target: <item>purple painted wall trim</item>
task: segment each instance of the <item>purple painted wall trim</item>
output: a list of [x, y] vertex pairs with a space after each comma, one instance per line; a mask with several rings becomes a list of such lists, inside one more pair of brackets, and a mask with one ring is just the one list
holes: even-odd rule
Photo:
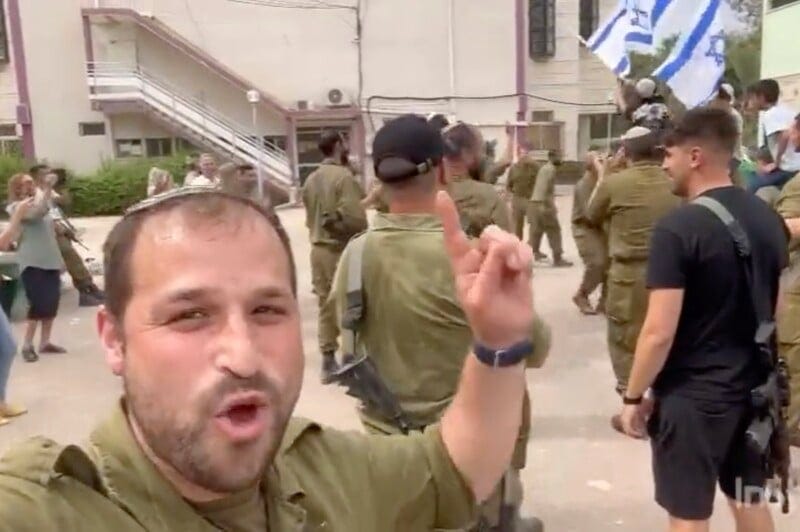
[[[19, 6], [18, 0], [7, 0], [7, 12], [13, 55], [13, 64], [15, 72], [18, 96], [17, 116], [22, 130], [22, 147], [24, 157], [30, 161], [34, 161], [36, 157], [33, 130], [33, 123], [31, 110], [26, 61], [24, 47]], [[20, 119], [22, 117], [28, 119]]]
[[515, 11], [516, 33], [516, 92], [518, 95], [518, 105], [517, 120], [523, 121], [527, 119], [528, 103], [528, 99], [526, 95], [527, 89], [526, 69], [527, 63], [526, 9], [526, 0], [516, 0]]

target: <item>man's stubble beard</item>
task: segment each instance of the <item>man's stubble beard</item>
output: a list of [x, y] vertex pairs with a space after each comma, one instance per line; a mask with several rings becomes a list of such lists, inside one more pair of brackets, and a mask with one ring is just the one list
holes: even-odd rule
[[[186, 480], [207, 490], [218, 493], [230, 493], [240, 491], [256, 485], [266, 469], [272, 462], [279, 448], [294, 405], [288, 405], [288, 412], [282, 412], [277, 402], [278, 396], [273, 385], [264, 379], [257, 379], [261, 385], [246, 385], [229, 379], [218, 384], [199, 399], [191, 421], [170, 414], [169, 410], [151, 400], [158, 395], [134, 383], [129, 375], [124, 380], [125, 398], [129, 416], [133, 417], [150, 451], [159, 459], [170, 466]], [[248, 391], [257, 390], [265, 393], [269, 401], [267, 425], [263, 434], [257, 441], [239, 445], [223, 442], [221, 434], [215, 437], [212, 426], [216, 409], [225, 395], [235, 391]]]

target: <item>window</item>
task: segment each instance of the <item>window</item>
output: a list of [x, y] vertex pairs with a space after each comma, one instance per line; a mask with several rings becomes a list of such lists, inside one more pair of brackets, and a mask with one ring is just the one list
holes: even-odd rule
[[144, 155], [142, 139], [117, 139], [115, 142], [115, 151], [117, 157], [140, 157]]
[[0, 2], [0, 63], [8, 63], [10, 59], [7, 34], [6, 18], [4, 2]]
[[594, 114], [588, 115], [591, 141], [599, 140], [607, 140], [609, 132], [609, 115], [611, 119], [611, 139], [620, 137], [627, 129], [628, 125], [626, 119], [620, 114]]
[[599, 4], [598, 0], [580, 0], [579, 23], [579, 34], [584, 40], [589, 39], [596, 29], [598, 24], [599, 16]]
[[562, 123], [552, 123], [550, 124], [534, 124], [528, 127], [527, 132], [529, 144], [534, 151], [541, 151], [556, 150], [561, 151], [562, 147]]
[[16, 137], [18, 136], [16, 127], [16, 123], [6, 123], [4, 124], [0, 124], [0, 137]]
[[191, 153], [200, 152], [203, 150], [196, 146], [189, 141], [183, 138], [179, 137], [175, 139], [175, 146], [176, 152], [181, 153]]
[[794, 3], [795, 3], [799, 0], [771, 0], [771, 8], [776, 8], [785, 6]]
[[532, 59], [539, 59], [548, 58], [555, 55], [555, 0], [530, 0], [529, 5], [529, 52]]
[[23, 156], [22, 149], [21, 141], [18, 139], [11, 139], [5, 138], [0, 140], [0, 154], [5, 155], [9, 155], [21, 157]]
[[145, 140], [146, 153], [148, 157], [159, 157], [172, 155], [173, 142], [172, 138], [149, 138]]
[[552, 122], [554, 119], [554, 111], [532, 111], [531, 116], [531, 122]]
[[104, 136], [106, 132], [105, 122], [80, 122], [79, 125], [79, 136]]

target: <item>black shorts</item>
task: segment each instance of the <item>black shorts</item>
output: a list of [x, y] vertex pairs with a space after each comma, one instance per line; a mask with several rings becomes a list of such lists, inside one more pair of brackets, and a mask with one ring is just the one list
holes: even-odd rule
[[55, 318], [59, 309], [61, 287], [60, 270], [49, 270], [32, 267], [28, 267], [23, 270], [21, 277], [27, 299], [29, 303], [28, 320], [45, 320]]
[[767, 478], [760, 458], [748, 450], [745, 439], [745, 433], [752, 419], [751, 407], [744, 403], [705, 402], [675, 395], [667, 395], [657, 400], [655, 409], [648, 423], [648, 431], [651, 441], [656, 502], [676, 518], [686, 520], [707, 520], [712, 516], [717, 482], [728, 499], [756, 505], [762, 501]]

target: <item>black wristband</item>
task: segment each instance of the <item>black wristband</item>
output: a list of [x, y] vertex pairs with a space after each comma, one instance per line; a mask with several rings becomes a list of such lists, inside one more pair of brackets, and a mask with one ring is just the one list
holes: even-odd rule
[[641, 405], [643, 401], [643, 397], [641, 396], [637, 398], [631, 398], [626, 395], [623, 395], [623, 404], [626, 405]]
[[473, 351], [476, 357], [485, 365], [497, 368], [502, 367], [510, 367], [518, 364], [533, 353], [534, 348], [533, 344], [530, 340], [526, 340], [504, 349], [495, 350], [482, 345], [476, 342], [473, 347]]

